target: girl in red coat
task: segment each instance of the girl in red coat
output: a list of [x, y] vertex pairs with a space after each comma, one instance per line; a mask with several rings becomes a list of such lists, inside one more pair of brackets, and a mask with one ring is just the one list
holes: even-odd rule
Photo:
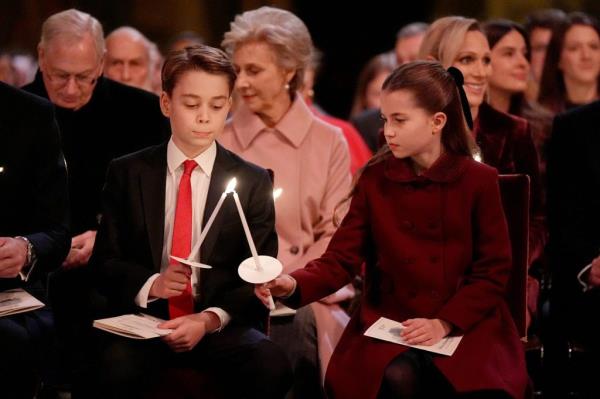
[[[499, 193], [496, 169], [472, 160], [473, 144], [461, 108], [462, 75], [455, 68], [448, 72], [436, 62], [420, 61], [401, 66], [388, 77], [383, 86], [381, 108], [387, 145], [366, 165], [352, 192], [350, 208], [322, 257], [289, 275], [283, 275], [263, 286], [257, 286], [256, 294], [265, 301], [268, 293], [284, 298], [289, 306], [299, 307], [324, 297], [350, 282], [364, 262], [366, 266], [364, 295], [334, 352], [326, 374], [326, 389], [331, 399], [428, 398], [523, 398], [527, 382], [523, 351], [515, 326], [503, 297], [511, 266], [510, 245]], [[465, 335], [452, 356], [439, 355], [368, 337], [363, 332], [381, 317], [397, 320], [405, 326], [401, 335], [409, 344], [432, 345], [449, 335]]]

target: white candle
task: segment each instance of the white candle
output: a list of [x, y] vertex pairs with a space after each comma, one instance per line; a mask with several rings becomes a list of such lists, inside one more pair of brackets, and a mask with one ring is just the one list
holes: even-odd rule
[[216, 217], [224, 201], [228, 194], [234, 191], [237, 182], [235, 177], [228, 183], [225, 191], [222, 194], [218, 202], [210, 216], [195, 245], [190, 252], [187, 260], [192, 260], [197, 254], [200, 248], [202, 243], [206, 237], [206, 236]]
[[240, 201], [237, 192], [233, 191], [233, 195], [240, 217], [246, 236], [255, 264], [257, 270], [262, 271], [262, 268], [259, 260], [257, 251], [250, 232]]

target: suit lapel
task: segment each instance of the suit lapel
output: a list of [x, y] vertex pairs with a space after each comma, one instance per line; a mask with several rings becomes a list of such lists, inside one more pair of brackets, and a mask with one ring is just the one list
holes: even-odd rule
[[165, 196], [165, 187], [167, 166], [166, 157], [167, 144], [166, 143], [157, 147], [155, 151], [149, 154], [147, 166], [140, 175], [141, 195], [145, 221], [155, 270], [160, 271], [164, 234]]
[[[203, 230], [227, 184], [231, 178], [235, 177], [232, 172], [235, 165], [234, 161], [227, 152], [217, 142], [217, 153], [210, 181], [203, 217]], [[223, 222], [227, 213], [226, 210], [230, 207], [226, 204], [234, 199], [227, 198], [217, 216], [201, 247], [200, 254], [200, 258], [202, 263], [210, 264], [210, 258], [219, 234]]]

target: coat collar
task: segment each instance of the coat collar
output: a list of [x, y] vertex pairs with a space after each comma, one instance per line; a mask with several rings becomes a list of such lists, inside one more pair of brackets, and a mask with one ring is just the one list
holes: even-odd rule
[[431, 181], [438, 183], [444, 183], [451, 182], [459, 178], [464, 171], [470, 159], [470, 157], [444, 152], [429, 169], [425, 170], [421, 175], [417, 175], [412, 168], [410, 159], [406, 158], [399, 159], [392, 156], [385, 161], [384, 172], [386, 177], [394, 181], [406, 183]]
[[299, 147], [308, 133], [314, 119], [314, 115], [301, 97], [297, 92], [290, 108], [279, 122], [272, 128], [267, 127], [262, 120], [243, 103], [240, 104], [233, 116], [232, 121], [234, 133], [241, 144], [244, 151], [249, 147], [259, 134], [271, 131], [275, 131], [285, 138], [295, 148]]

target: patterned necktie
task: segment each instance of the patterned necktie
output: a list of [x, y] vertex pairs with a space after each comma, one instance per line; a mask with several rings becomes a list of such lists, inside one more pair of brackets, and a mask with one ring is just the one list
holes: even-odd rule
[[[186, 160], [184, 163], [184, 171], [179, 184], [173, 230], [172, 239], [171, 255], [186, 259], [190, 255], [192, 236], [192, 193], [190, 180], [192, 172], [198, 165], [194, 160]], [[180, 296], [168, 298], [170, 319], [194, 313], [194, 301], [191, 286], [191, 282], [188, 282], [186, 289]], [[171, 260], [171, 264], [176, 263]]]

